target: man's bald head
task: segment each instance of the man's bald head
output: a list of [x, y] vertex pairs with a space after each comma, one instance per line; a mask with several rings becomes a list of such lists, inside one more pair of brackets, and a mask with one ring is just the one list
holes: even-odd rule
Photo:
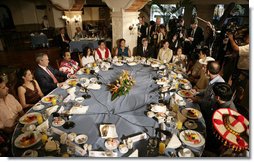
[[210, 62], [209, 62], [207, 66], [207, 68], [210, 74], [215, 75], [219, 74], [220, 70], [220, 66], [218, 62], [214, 61]]

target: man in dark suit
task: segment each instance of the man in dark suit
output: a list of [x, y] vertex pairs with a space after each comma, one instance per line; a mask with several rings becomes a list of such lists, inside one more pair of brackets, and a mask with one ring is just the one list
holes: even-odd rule
[[[64, 78], [65, 81], [67, 79], [67, 75], [49, 66], [49, 62], [48, 55], [44, 53], [39, 53], [36, 57], [36, 62], [38, 63], [38, 67], [36, 68], [35, 73], [34, 75], [36, 80], [37, 80], [42, 91], [44, 95], [46, 95], [53, 90], [58, 87], [60, 87], [64, 84], [59, 82], [60, 80], [59, 76], [60, 77]], [[68, 77], [72, 77], [70, 78], [76, 77], [73, 75], [69, 75]]]
[[149, 46], [148, 45], [148, 40], [145, 38], [143, 38], [142, 41], [142, 46], [138, 46], [137, 49], [137, 55], [139, 55], [139, 56], [148, 58], [150, 57], [154, 57], [154, 52], [153, 47]]
[[150, 37], [151, 43], [150, 41], [151, 45], [152, 45], [156, 46], [157, 44], [158, 35], [160, 28], [161, 23], [161, 19], [162, 18], [158, 17], [157, 16], [155, 24], [151, 27], [150, 33]]
[[142, 40], [143, 38], [147, 38], [148, 29], [148, 25], [144, 20], [144, 16], [142, 17], [137, 18], [139, 19], [138, 30], [138, 40], [137, 44], [138, 46], [142, 46]]
[[56, 42], [58, 47], [60, 47], [63, 51], [69, 48], [69, 42], [71, 41], [68, 35], [65, 31], [65, 28], [60, 28], [60, 32], [56, 37]]
[[204, 32], [202, 28], [198, 26], [198, 21], [197, 19], [193, 19], [191, 23], [191, 29], [190, 27], [187, 31], [187, 35], [185, 40], [188, 45], [189, 43], [189, 49], [188, 51], [192, 52], [189, 54], [192, 54], [193, 50], [198, 46], [196, 45], [200, 45], [203, 40], [204, 42]]

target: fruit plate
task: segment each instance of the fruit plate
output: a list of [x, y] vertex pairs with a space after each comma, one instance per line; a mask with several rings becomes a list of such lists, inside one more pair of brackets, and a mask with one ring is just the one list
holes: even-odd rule
[[205, 140], [203, 136], [198, 132], [193, 130], [185, 130], [181, 132], [179, 136], [180, 136], [180, 140], [185, 144], [188, 146], [193, 147], [200, 147], [204, 145], [205, 144]]
[[23, 124], [33, 124], [37, 122], [37, 115], [41, 115], [41, 113], [35, 112], [31, 112], [33, 113], [28, 113], [22, 116], [19, 120], [20, 123]]
[[22, 134], [21, 134], [15, 139], [14, 144], [16, 147], [21, 148], [28, 148], [36, 144], [41, 140], [41, 136], [42, 136], [39, 132], [33, 131], [35, 132], [26, 132]]
[[57, 100], [57, 95], [48, 95], [44, 97], [40, 100], [44, 103], [52, 103], [52, 99], [56, 98]]
[[179, 90], [177, 93], [182, 97], [193, 97], [194, 96], [192, 92], [189, 90]]

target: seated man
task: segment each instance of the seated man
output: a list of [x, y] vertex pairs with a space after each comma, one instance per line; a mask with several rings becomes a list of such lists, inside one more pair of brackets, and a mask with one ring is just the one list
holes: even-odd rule
[[95, 60], [104, 60], [110, 58], [111, 58], [111, 54], [110, 50], [106, 47], [104, 40], [100, 40], [98, 43], [99, 47], [95, 50]]
[[22, 108], [21, 104], [10, 94], [8, 94], [8, 87], [6, 87], [6, 84], [2, 78], [0, 78], [0, 130], [2, 130], [7, 133], [12, 133], [19, 118], [24, 114]]
[[225, 82], [223, 78], [219, 75], [220, 70], [220, 66], [218, 62], [214, 61], [210, 62], [209, 62], [207, 66], [207, 75], [208, 75], [210, 80], [208, 86], [205, 90], [202, 91], [194, 97], [189, 98], [192, 100], [190, 101], [192, 101], [199, 104], [201, 109], [201, 111], [206, 109], [207, 108], [211, 107], [214, 101], [215, 100], [213, 91], [212, 89], [214, 84], [218, 82]]
[[222, 145], [222, 143], [214, 136], [213, 132], [213, 128], [212, 117], [215, 111], [220, 108], [230, 108], [236, 111], [238, 111], [237, 110], [232, 100], [231, 101], [233, 93], [230, 87], [227, 83], [219, 82], [218, 82], [214, 84], [212, 89], [213, 89], [214, 94], [215, 102], [210, 108], [206, 108], [208, 109], [202, 111], [202, 114], [206, 123], [206, 131], [207, 137], [206, 141], [210, 141], [208, 142], [206, 142], [206, 149], [215, 153], [220, 154], [220, 148]]
[[[35, 76], [35, 78], [38, 82], [44, 95], [46, 95], [53, 90], [58, 87], [60, 87], [64, 84], [63, 83], [59, 83], [59, 79], [61, 79], [56, 77], [63, 77], [65, 81], [67, 78], [67, 74], [66, 74], [55, 69], [50, 66], [49, 67], [49, 62], [48, 55], [44, 53], [38, 53], [36, 57], [36, 62], [38, 63], [38, 67], [36, 68], [34, 76]], [[74, 77], [76, 76], [70, 75], [68, 76], [70, 77]]]
[[65, 50], [69, 48], [69, 42], [71, 41], [68, 35], [65, 31], [65, 28], [60, 28], [60, 32], [56, 37], [56, 42], [58, 46], [59, 47], [63, 50]]
[[79, 66], [78, 66], [79, 64], [75, 61], [71, 59], [71, 55], [69, 51], [65, 51], [63, 54], [63, 59], [60, 64], [59, 70], [66, 74], [74, 74], [79, 70]]
[[74, 37], [72, 38], [79, 40], [80, 38], [84, 38], [86, 36], [86, 32], [84, 30], [82, 31], [80, 27], [76, 27], [76, 31]]
[[145, 58], [153, 57], [154, 53], [154, 51], [152, 47], [148, 45], [148, 40], [145, 38], [143, 38], [142, 41], [142, 46], [138, 46], [137, 49], [137, 55], [141, 56], [142, 57], [147, 57]]

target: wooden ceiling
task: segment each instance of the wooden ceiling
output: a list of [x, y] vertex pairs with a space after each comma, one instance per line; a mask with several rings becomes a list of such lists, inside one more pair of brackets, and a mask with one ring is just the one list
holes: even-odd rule
[[152, 0], [135, 0], [129, 8], [125, 9], [126, 12], [135, 12], [141, 9], [150, 1]]

